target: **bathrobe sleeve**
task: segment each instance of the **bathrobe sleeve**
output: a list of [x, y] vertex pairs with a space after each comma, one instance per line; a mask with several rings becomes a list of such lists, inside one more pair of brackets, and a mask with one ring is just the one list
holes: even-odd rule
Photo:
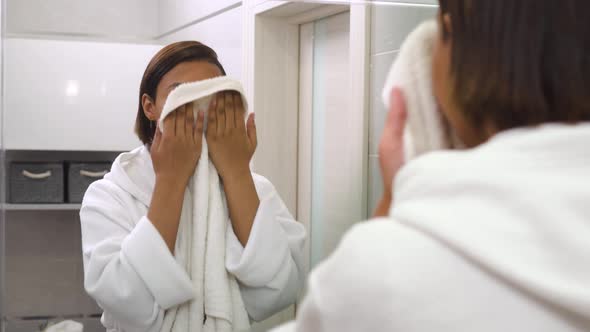
[[239, 282], [242, 296], [249, 316], [256, 321], [263, 320], [295, 303], [304, 281], [303, 253], [306, 235], [305, 228], [293, 218], [272, 184], [266, 178], [253, 173], [254, 180], [260, 203], [251, 231], [249, 239], [245, 249], [241, 244], [230, 226], [228, 229], [226, 255], [226, 269], [235, 276]]
[[104, 311], [105, 315], [113, 326], [109, 327], [128, 332], [137, 331], [160, 331], [165, 310], [187, 301], [194, 296], [190, 278], [182, 267], [178, 265], [158, 232], [146, 216], [138, 220], [132, 220], [129, 209], [133, 208], [131, 197], [114, 184], [106, 180], [101, 180], [93, 184], [87, 192], [80, 212], [84, 269], [84, 286], [89, 295], [93, 297]]
[[[393, 292], [391, 285], [393, 276], [401, 274], [394, 269], [404, 265], [392, 265], [388, 253], [401, 250], [396, 245], [395, 233], [399, 231], [392, 220], [382, 217], [371, 222], [360, 223], [347, 232], [338, 247], [331, 256], [319, 264], [309, 276], [307, 295], [298, 310], [296, 321], [286, 324], [270, 332], [322, 332], [335, 331], [346, 332], [369, 331], [397, 331], [393, 322], [397, 314], [404, 315], [407, 308], [400, 301], [400, 295]], [[398, 256], [408, 256], [407, 251], [402, 250]], [[411, 267], [416, 262], [406, 260]]]

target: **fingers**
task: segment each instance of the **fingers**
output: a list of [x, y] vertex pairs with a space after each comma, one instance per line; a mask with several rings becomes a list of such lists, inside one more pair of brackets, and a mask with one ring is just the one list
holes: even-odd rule
[[186, 105], [185, 133], [185, 135], [186, 135], [188, 139], [186, 140], [190, 140], [193, 138], [195, 130], [195, 118], [194, 109], [194, 105], [192, 102]]
[[244, 129], [246, 125], [245, 122], [245, 115], [246, 111], [244, 106], [243, 104], [243, 100], [241, 94], [236, 92], [234, 95], [234, 100], [235, 110], [236, 108], [235, 114], [236, 128], [243, 129]]
[[163, 135], [166, 136], [173, 136], [175, 135], [176, 125], [176, 116], [175, 111], [173, 114], [169, 114], [164, 120], [163, 131]]
[[255, 150], [257, 146], [257, 135], [255, 121], [255, 114], [253, 113], [249, 115], [247, 122], [247, 135], [250, 142], [252, 148]]
[[208, 111], [207, 136], [211, 138], [217, 135], [217, 100], [218, 98], [216, 94], [212, 99], [209, 106]]
[[159, 148], [161, 141], [162, 137], [162, 133], [158, 124], [153, 137], [150, 151], [157, 151]]
[[224, 92], [225, 100], [225, 113], [226, 117], [225, 122], [226, 120], [225, 134], [229, 134], [236, 128], [235, 117], [236, 109], [235, 111], [234, 99], [233, 97], [234, 93], [229, 91]]
[[185, 133], [186, 111], [186, 105], [183, 105], [175, 110], [174, 112], [175, 116], [175, 135], [177, 136], [184, 137]]
[[216, 108], [217, 124], [217, 131], [216, 129], [217, 136], [223, 136], [224, 133], [226, 128], [225, 99], [225, 93], [221, 92], [217, 94], [217, 104]]
[[402, 138], [404, 133], [405, 126], [407, 117], [407, 112], [406, 107], [405, 98], [402, 91], [398, 88], [394, 88], [391, 93], [391, 97], [390, 110], [386, 122], [386, 126], [396, 138]]
[[196, 124], [194, 132], [193, 137], [194, 142], [198, 145], [200, 145], [202, 141], [203, 132], [204, 124], [204, 116], [203, 112], [199, 111], [197, 114], [197, 117]]

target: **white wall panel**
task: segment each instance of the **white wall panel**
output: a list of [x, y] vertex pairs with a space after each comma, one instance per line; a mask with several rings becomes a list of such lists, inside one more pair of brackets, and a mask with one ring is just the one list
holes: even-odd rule
[[173, 42], [184, 40], [197, 40], [211, 47], [217, 52], [221, 62], [230, 76], [241, 80], [242, 66], [242, 7], [237, 7], [210, 18], [202, 22], [192, 25], [167, 36], [158, 41], [167, 44]]
[[6, 0], [7, 12], [7, 32], [14, 34], [44, 34], [87, 35], [107, 37], [112, 37], [118, 39], [151, 39], [158, 33], [158, 0], [88, 0], [84, 1], [76, 0]]
[[438, 10], [436, 6], [425, 6], [401, 4], [386, 6], [375, 6], [373, 11], [371, 32], [372, 36], [371, 46], [371, 53], [374, 54], [391, 51], [398, 50], [406, 36], [422, 21], [435, 18]]
[[[159, 35], [165, 34], [196, 21], [204, 19], [231, 6], [241, 3], [239, 0], [183, 0], [158, 0], [159, 24]], [[240, 25], [233, 24], [228, 26], [229, 29], [236, 29]]]
[[133, 132], [139, 97], [138, 93], [141, 78], [148, 62], [160, 46], [148, 45], [20, 39], [6, 39], [5, 44], [5, 149], [44, 150], [127, 150], [140, 145]]

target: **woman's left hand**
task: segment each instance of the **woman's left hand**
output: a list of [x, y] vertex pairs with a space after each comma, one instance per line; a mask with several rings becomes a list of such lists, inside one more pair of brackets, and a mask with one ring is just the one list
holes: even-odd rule
[[257, 146], [256, 129], [254, 121], [254, 113], [249, 116], [246, 124], [244, 120], [245, 112], [241, 95], [235, 92], [220, 92], [216, 96], [209, 109], [208, 124], [206, 137], [209, 150], [209, 155], [223, 182], [228, 204], [229, 214], [234, 233], [244, 248], [248, 241], [254, 220], [260, 203], [249, 164]]
[[250, 162], [257, 146], [256, 129], [254, 119], [254, 114], [250, 114], [246, 123], [244, 120], [245, 110], [240, 93], [227, 91], [218, 93], [214, 98], [210, 106], [208, 113], [208, 121], [206, 137], [208, 145], [210, 157], [218, 172], [221, 178], [226, 182], [241, 176], [250, 176]]

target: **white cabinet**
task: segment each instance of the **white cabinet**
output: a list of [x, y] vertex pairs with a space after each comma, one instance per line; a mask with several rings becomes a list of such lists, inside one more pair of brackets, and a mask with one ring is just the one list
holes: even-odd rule
[[139, 100], [139, 87], [143, 73], [148, 62], [161, 46], [157, 45], [87, 42], [7, 38], [5, 42], [5, 103], [4, 128], [5, 148], [15, 150], [120, 151], [132, 149], [140, 144], [134, 133], [134, 126]]

